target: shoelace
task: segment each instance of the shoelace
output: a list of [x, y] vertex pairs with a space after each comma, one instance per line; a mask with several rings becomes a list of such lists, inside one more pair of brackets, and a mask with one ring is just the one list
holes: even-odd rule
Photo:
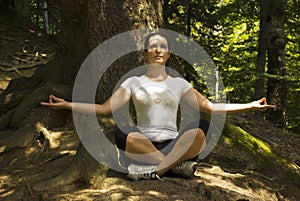
[[164, 180], [155, 173], [156, 178], [161, 181], [165, 181]]
[[182, 169], [186, 168], [187, 164], [188, 163], [185, 162], [181, 163], [174, 167], [176, 169]]
[[142, 175], [144, 176], [152, 179], [156, 179], [155, 178], [161, 181], [163, 181], [163, 179], [158, 176], [160, 175], [158, 175], [154, 172], [150, 172], [152, 173], [146, 173]]

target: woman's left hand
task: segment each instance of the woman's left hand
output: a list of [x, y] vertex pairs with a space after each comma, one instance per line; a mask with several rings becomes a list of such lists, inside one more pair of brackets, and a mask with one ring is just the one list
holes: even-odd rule
[[254, 101], [250, 103], [252, 105], [253, 109], [257, 109], [261, 110], [263, 109], [274, 108], [272, 109], [276, 108], [276, 105], [270, 105], [267, 103], [267, 99], [264, 97], [259, 100], [255, 101]]

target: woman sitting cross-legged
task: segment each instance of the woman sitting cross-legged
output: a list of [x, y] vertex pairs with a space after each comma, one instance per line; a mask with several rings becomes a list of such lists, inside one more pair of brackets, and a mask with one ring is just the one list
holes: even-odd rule
[[[147, 36], [145, 40], [145, 57], [149, 64], [147, 71], [143, 76], [133, 76], [124, 81], [121, 85], [105, 103], [101, 104], [92, 104], [68, 102], [63, 99], [51, 95], [48, 102], [41, 102], [42, 105], [50, 107], [54, 109], [67, 109], [86, 114], [92, 114], [95, 108], [97, 115], [108, 115], [120, 108], [132, 98], [136, 112], [137, 122], [137, 126], [120, 128], [116, 131], [116, 143], [119, 148], [125, 151], [126, 156], [137, 163], [133, 163], [128, 166], [128, 178], [134, 180], [159, 178], [165, 173], [170, 170], [174, 173], [188, 178], [193, 176], [197, 163], [192, 160], [199, 155], [206, 145], [206, 134], [209, 126], [207, 122], [203, 121], [191, 123], [179, 133], [176, 124], [178, 107], [181, 100], [195, 109], [208, 114], [219, 113], [235, 113], [253, 110], [259, 110], [269, 108], [275, 108], [275, 105], [268, 105], [265, 98], [245, 104], [220, 104], [211, 102], [194, 88], [184, 79], [180, 77], [173, 77], [167, 74], [166, 69], [166, 63], [170, 56], [169, 43], [168, 39], [164, 34], [158, 33], [154, 33]], [[140, 161], [143, 165], [139, 164]]]

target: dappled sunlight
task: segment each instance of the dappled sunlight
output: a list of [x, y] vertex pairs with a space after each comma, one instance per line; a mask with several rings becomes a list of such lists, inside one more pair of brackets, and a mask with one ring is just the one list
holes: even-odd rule
[[10, 94], [6, 95], [4, 99], [4, 103], [7, 104], [12, 101], [12, 98], [13, 94]]
[[[117, 180], [114, 177], [115, 182], [110, 181], [109, 179], [105, 179], [103, 183], [103, 187], [99, 189], [81, 189], [74, 191], [62, 193], [56, 193], [53, 197], [59, 200], [71, 200], [75, 201], [80, 200], [129, 200], [134, 201], [147, 200], [151, 201], [164, 200], [198, 200], [198, 198], [195, 194], [191, 193], [191, 189], [173, 183], [169, 181], [164, 182], [156, 180], [142, 181], [134, 182], [126, 180]], [[194, 191], [194, 187], [190, 186], [192, 187]]]
[[199, 167], [195, 174], [201, 178], [197, 180], [200, 183], [204, 182], [206, 186], [209, 186], [215, 188], [219, 188], [223, 191], [229, 193], [229, 192], [234, 194], [237, 193], [249, 197], [258, 198], [256, 197], [264, 198], [267, 200], [277, 200], [277, 197], [275, 191], [276, 190], [262, 182], [255, 176], [248, 174], [234, 173], [230, 173], [223, 170], [218, 166], [213, 166], [209, 167]]
[[4, 91], [7, 87], [11, 79], [10, 77], [5, 76], [2, 78], [0, 77], [1, 78], [0, 81], [0, 90]]
[[26, 157], [28, 157], [32, 156], [32, 155], [37, 153], [38, 152], [40, 148], [36, 146], [32, 146], [30, 147], [26, 147], [28, 148], [24, 149], [24, 153]]
[[39, 121], [36, 125], [36, 128], [39, 133], [42, 134], [45, 139], [48, 140], [49, 144], [49, 148], [51, 149], [55, 149], [59, 147], [60, 146], [60, 142], [59, 139], [63, 133], [64, 132], [54, 132], [48, 131]]
[[116, 185], [112, 185], [105, 187], [107, 188], [95, 189], [90, 189], [92, 188], [84, 189], [79, 189], [75, 191], [56, 194], [54, 197], [59, 200], [65, 199], [70, 200], [88, 200], [86, 201], [93, 200], [101, 200], [104, 198], [114, 200], [122, 200], [122, 198], [130, 198], [133, 200], [138, 200], [133, 198], [137, 197], [134, 191], [126, 186], [127, 185], [114, 184]]
[[2, 153], [5, 149], [6, 151], [7, 146], [3, 145], [1, 146], [0, 144], [0, 153]]
[[64, 155], [68, 154], [71, 155], [75, 155], [76, 154], [76, 150], [63, 150], [65, 151], [60, 151], [59, 153], [60, 155]]
[[[179, 58], [175, 48], [169, 64], [181, 73], [196, 88], [215, 101], [214, 93], [230, 100], [224, 102], [242, 102], [251, 100], [258, 87], [254, 83], [259, 77], [255, 69], [257, 52], [259, 29], [259, 3], [250, 1], [239, 2], [235, 0], [221, 0], [216, 2], [194, 1], [170, 1], [163, 5], [161, 1], [122, 1], [123, 6], [112, 1], [70, 1], [63, 3], [56, 1], [42, 12], [54, 17], [49, 23], [66, 32], [54, 37], [46, 35], [33, 24], [23, 26], [23, 21], [16, 17], [19, 10], [13, 15], [0, 20], [0, 74], [0, 106], [1, 110], [0, 127], [0, 200], [25, 200], [29, 201], [44, 200], [68, 200], [77, 201], [112, 200], [149, 201], [168, 200], [172, 201], [243, 200], [299, 200], [299, 152], [300, 138], [287, 135], [281, 130], [274, 130], [274, 123], [268, 125], [265, 119], [250, 116], [251, 112], [245, 113], [245, 120], [237, 116], [236, 122], [226, 124], [217, 146], [199, 163], [194, 177], [185, 179], [169, 172], [161, 177], [165, 181], [153, 180], [132, 181], [126, 178], [126, 173], [109, 170], [91, 157], [84, 149], [76, 132], [71, 110], [53, 110], [40, 104], [40, 101], [46, 101], [51, 93], [68, 101], [75, 100], [71, 95], [75, 78], [85, 56], [102, 41], [131, 27], [136, 29], [148, 27], [159, 27], [160, 23], [183, 31], [210, 52], [216, 66], [206, 72], [206, 66], [210, 66], [210, 60], [205, 58], [189, 63], [186, 57]], [[300, 72], [297, 68], [297, 43], [293, 43], [293, 47], [287, 49], [287, 67], [287, 73], [294, 76], [261, 75], [266, 79], [273, 78], [287, 80], [291, 86], [287, 92], [289, 105], [286, 113], [289, 127], [298, 129], [298, 99], [296, 79]], [[113, 91], [114, 83], [129, 70], [143, 63], [141, 58], [134, 53], [120, 57], [114, 61], [100, 81], [95, 100], [100, 103]], [[87, 118], [82, 118], [82, 123], [91, 129], [84, 130], [88, 136], [94, 134], [94, 129], [101, 129], [110, 142], [115, 142], [115, 122], [112, 117], [98, 117], [100, 127], [93, 127]], [[286, 30], [290, 45], [299, 35], [293, 33], [297, 23], [289, 23]], [[34, 9], [30, 15], [36, 20], [36, 25], [42, 25], [43, 14]], [[219, 74], [224, 75], [223, 80], [226, 86], [224, 93], [219, 90]], [[116, 152], [96, 149], [97, 155], [108, 155], [107, 159]], [[195, 53], [194, 49], [179, 48], [186, 54]], [[87, 83], [79, 82], [83, 88], [96, 80], [88, 78]], [[296, 16], [297, 9], [289, 9], [287, 14]], [[86, 90], [78, 100], [87, 101]], [[119, 42], [116, 50], [122, 52], [123, 42]], [[51, 12], [52, 7], [59, 10], [60, 15]], [[14, 2], [16, 7], [21, 4], [8, 0], [0, 1], [3, 7], [2, 2]], [[100, 144], [93, 137], [89, 143]], [[271, 98], [267, 101], [280, 107]], [[210, 86], [217, 89], [208, 94]], [[293, 3], [289, 5], [296, 8], [299, 4]], [[296, 19], [288, 16], [288, 22]], [[95, 75], [87, 71], [87, 77]], [[39, 11], [42, 6], [35, 2]], [[264, 91], [273, 93], [268, 88]], [[106, 58], [114, 55], [109, 53]], [[269, 64], [268, 71], [273, 66]], [[154, 102], [160, 102], [155, 97]]]
[[0, 192], [4, 191], [3, 190], [3, 186], [7, 183], [11, 182], [11, 176], [9, 175], [0, 175]]
[[[58, 128], [51, 130], [46, 129], [41, 123], [37, 123], [36, 126], [39, 135], [43, 135], [43, 138], [37, 136], [37, 138], [31, 143], [22, 148], [16, 148], [8, 150], [5, 155], [1, 156], [1, 173], [3, 174], [0, 178], [0, 197], [10, 199], [11, 196], [22, 196], [23, 187], [40, 181], [46, 181], [60, 174], [66, 170], [71, 162], [76, 152], [79, 142], [78, 137], [74, 131], [66, 127]], [[19, 187], [22, 187], [20, 190]]]
[[11, 190], [8, 190], [10, 191], [4, 192], [3, 195], [1, 191], [0, 195], [0, 199], [2, 196], [3, 198], [7, 197], [11, 195], [15, 192], [15, 189]]
[[9, 187], [11, 183], [16, 182], [12, 180], [14, 179], [9, 175], [0, 175], [0, 198], [3, 198], [12, 194], [16, 191], [15, 190], [11, 188], [6, 188]]

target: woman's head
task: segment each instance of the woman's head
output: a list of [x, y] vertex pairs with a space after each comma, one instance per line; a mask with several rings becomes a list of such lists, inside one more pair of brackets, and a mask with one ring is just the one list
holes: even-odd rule
[[168, 39], [164, 34], [157, 32], [158, 33], [154, 33], [150, 34], [146, 37], [144, 42], [145, 56], [150, 64], [152, 64], [165, 65], [170, 56], [170, 43]]
[[164, 33], [160, 32], [156, 32], [152, 33], [146, 36], [145, 40], [144, 41], [144, 48], [146, 52], [149, 47], [149, 42], [152, 37], [158, 35], [156, 36], [161, 36], [163, 39], [164, 37], [167, 42], [168, 48], [170, 52], [170, 42], [168, 38]]

